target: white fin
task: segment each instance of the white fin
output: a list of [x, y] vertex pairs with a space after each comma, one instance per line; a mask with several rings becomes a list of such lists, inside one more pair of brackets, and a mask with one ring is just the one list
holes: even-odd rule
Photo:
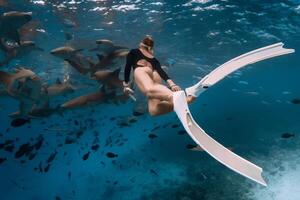
[[214, 158], [229, 168], [238, 173], [252, 180], [265, 186], [268, 186], [264, 180], [261, 175], [262, 169], [254, 164], [239, 156], [226, 148], [220, 144], [208, 135], [193, 119], [188, 107], [184, 91], [173, 92], [174, 110], [176, 113], [182, 124], [187, 132], [196, 143], [204, 150]]
[[221, 80], [228, 75], [241, 68], [247, 65], [251, 64], [270, 58], [291, 53], [295, 52], [295, 50], [293, 49], [287, 49], [283, 48], [284, 43], [277, 43], [272, 45], [271, 45], [258, 49], [252, 51], [241, 55], [237, 57], [232, 59], [215, 69], [203, 78], [196, 84], [195, 85], [188, 88], [186, 88], [186, 91], [187, 95], [191, 95], [196, 97], [200, 95], [207, 88], [213, 85]]

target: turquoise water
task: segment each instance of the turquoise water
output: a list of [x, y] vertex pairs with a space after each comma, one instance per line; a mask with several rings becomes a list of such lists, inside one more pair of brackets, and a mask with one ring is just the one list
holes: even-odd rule
[[[52, 115], [48, 117], [34, 120], [24, 126], [16, 128], [10, 126], [11, 119], [7, 116], [18, 109], [18, 101], [4, 95], [0, 99], [0, 143], [12, 139], [14, 146], [12, 152], [0, 149], [0, 158], [7, 158], [0, 166], [1, 200], [20, 199], [48, 200], [53, 199], [182, 199], [224, 199], [295, 200], [299, 198], [300, 192], [298, 185], [300, 178], [300, 122], [300, 105], [291, 101], [300, 97], [299, 79], [300, 19], [300, 2], [295, 0], [287, 1], [223, 1], [203, 0], [181, 1], [145, 1], [135, 0], [113, 1], [98, 0], [66, 1], [28, 1], [14, 0], [2, 5], [1, 13], [13, 10], [33, 12], [33, 18], [22, 39], [35, 41], [44, 51], [33, 51], [11, 62], [0, 70], [10, 71], [18, 64], [34, 70], [46, 83], [53, 83], [58, 78], [69, 76], [78, 89], [73, 93], [53, 99], [50, 104], [54, 107], [72, 98], [98, 89], [99, 85], [86, 77], [80, 75], [67, 64], [49, 53], [52, 49], [65, 45], [85, 49], [84, 54], [96, 60], [96, 54], [87, 50], [95, 46], [95, 39], [110, 39], [119, 45], [135, 48], [146, 33], [152, 35], [156, 43], [155, 55], [168, 69], [168, 73], [177, 84], [184, 88], [193, 84], [219, 65], [236, 56], [254, 49], [281, 41], [288, 47], [297, 51], [293, 54], [264, 61], [247, 67], [228, 77], [204, 93], [190, 107], [196, 121], [215, 139], [238, 154], [261, 166], [264, 170], [263, 175], [268, 183], [268, 187], [263, 187], [231, 171], [203, 152], [190, 151], [185, 145], [194, 144], [187, 134], [180, 134], [183, 129], [174, 113], [154, 118], [147, 114], [137, 117], [132, 117], [132, 111], [136, 105], [131, 101], [119, 104], [107, 103], [79, 108]], [[43, 137], [43, 144], [31, 161], [28, 157], [14, 158], [21, 144], [34, 144]], [[79, 136], [74, 144], [65, 144], [66, 137], [75, 137]], [[44, 173], [50, 155], [55, 155], [54, 160], [50, 162], [48, 171]], [[296, 135], [290, 138], [282, 138], [281, 135], [288, 132]], [[107, 158], [106, 152], [113, 152], [119, 156], [113, 158]], [[72, 40], [66, 40], [66, 33], [74, 35]], [[98, 143], [99, 149], [95, 151], [90, 148]], [[124, 60], [120, 60], [116, 67], [124, 65]], [[150, 139], [148, 134], [156, 134], [156, 138]], [[87, 160], [82, 159], [89, 152]]]

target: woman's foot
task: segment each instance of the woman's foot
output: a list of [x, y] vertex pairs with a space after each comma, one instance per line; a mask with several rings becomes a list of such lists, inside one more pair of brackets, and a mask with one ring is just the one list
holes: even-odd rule
[[168, 94], [166, 101], [167, 101], [173, 104], [173, 93], [169, 95]]
[[189, 95], [185, 98], [187, 99], [187, 103], [189, 104], [193, 102], [196, 98], [195, 96]]
[[[187, 95], [189, 96], [186, 96], [187, 102], [189, 104], [196, 100], [197, 97], [191, 95]], [[168, 101], [173, 103], [173, 95], [174, 94], [170, 95], [166, 98], [168, 98], [167, 102]]]

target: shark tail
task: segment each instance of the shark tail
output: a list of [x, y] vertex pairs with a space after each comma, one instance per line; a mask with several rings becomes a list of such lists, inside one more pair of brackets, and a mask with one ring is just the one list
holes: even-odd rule
[[0, 72], [0, 82], [1, 84], [5, 84], [6, 86], [10, 85], [13, 81], [13, 75], [7, 72], [1, 71]]

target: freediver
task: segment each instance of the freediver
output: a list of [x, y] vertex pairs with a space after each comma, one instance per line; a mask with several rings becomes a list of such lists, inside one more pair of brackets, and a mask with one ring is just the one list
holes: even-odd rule
[[[165, 114], [169, 112], [173, 111], [173, 92], [180, 91], [181, 89], [167, 74], [162, 68], [160, 63], [154, 56], [154, 41], [151, 36], [147, 36], [139, 43], [139, 48], [130, 50], [129, 54], [127, 55], [125, 68], [123, 85], [124, 87], [124, 93], [127, 95], [133, 94], [133, 91], [130, 87], [130, 77], [131, 67], [134, 71], [133, 75], [134, 81], [140, 90], [148, 99], [148, 110], [151, 116], [155, 116]], [[197, 97], [192, 96], [187, 96], [187, 102], [190, 103]], [[169, 87], [162, 84], [162, 79], [167, 83]]]

